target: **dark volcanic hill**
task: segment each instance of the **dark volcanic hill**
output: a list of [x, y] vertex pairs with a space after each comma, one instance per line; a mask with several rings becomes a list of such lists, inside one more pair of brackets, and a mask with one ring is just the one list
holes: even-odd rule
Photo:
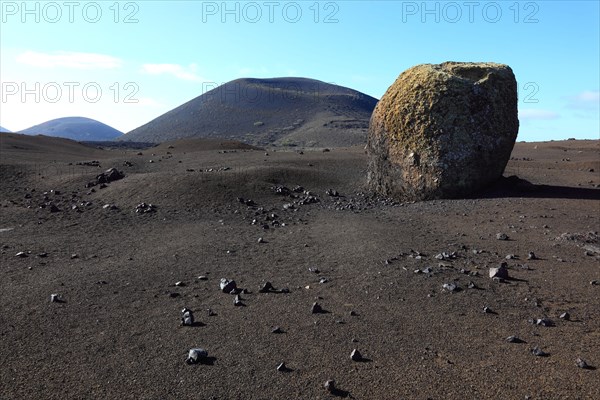
[[19, 133], [30, 135], [42, 135], [72, 139], [78, 141], [109, 141], [114, 140], [123, 135], [123, 133], [107, 125], [96, 120], [82, 117], [66, 117], [48, 121], [43, 123], [26, 129]]
[[228, 82], [172, 110], [125, 135], [122, 140], [142, 142], [157, 142], [192, 137], [201, 137], [237, 140], [256, 145], [344, 146], [364, 143], [370, 117], [377, 102], [375, 98], [351, 89], [307, 78], [289, 78], [255, 79], [246, 78]]
[[7, 129], [2, 127], [1, 125], [0, 128], [0, 133], [10, 133], [11, 131]]

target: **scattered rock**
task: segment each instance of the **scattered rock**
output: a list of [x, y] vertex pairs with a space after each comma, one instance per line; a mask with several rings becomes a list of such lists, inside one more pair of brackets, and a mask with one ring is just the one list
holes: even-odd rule
[[547, 318], [539, 318], [541, 319], [536, 319], [532, 320], [535, 325], [543, 326], [546, 327], [551, 327], [555, 326], [554, 322], [551, 320]]
[[238, 295], [236, 295], [234, 299], [234, 306], [243, 306], [245, 305], [242, 301], [241, 297]]
[[459, 288], [457, 284], [453, 283], [444, 283], [442, 286], [443, 289], [450, 292], [454, 292], [459, 291]]
[[237, 289], [237, 285], [235, 281], [233, 280], [229, 280], [223, 277], [220, 281], [220, 289], [225, 293], [230, 293], [235, 290]]
[[274, 291], [275, 289], [271, 283], [267, 281], [268, 282], [265, 282], [259, 290], [259, 293], [267, 293], [271, 291]]
[[489, 269], [489, 277], [492, 278], [509, 279], [508, 269], [507, 268], [505, 263], [503, 263], [498, 267], [493, 267]]
[[17, 253], [16, 252], [15, 256], [20, 258], [24, 258], [28, 257], [28, 254], [25, 252], [21, 251]]
[[194, 317], [192, 311], [186, 308], [183, 308], [181, 312], [182, 313], [181, 320], [181, 325], [186, 326], [193, 326], [194, 324]]
[[538, 260], [538, 258], [533, 251], [532, 251], [528, 253], [527, 259], [530, 260]]
[[488, 306], [484, 306], [483, 308], [483, 312], [486, 313], [491, 314], [495, 314], [495, 312], [491, 310]]
[[332, 189], [327, 189], [326, 191], [326, 195], [333, 197], [339, 197], [339, 193], [336, 190]]
[[324, 383], [324, 387], [327, 391], [331, 392], [335, 392], [336, 388], [335, 385], [335, 381], [333, 380], [328, 380]]
[[323, 313], [323, 310], [321, 306], [316, 302], [312, 304], [311, 313], [314, 314]]
[[287, 288], [277, 289], [269, 282], [265, 282], [259, 290], [259, 293], [289, 293], [289, 289]]
[[261, 237], [259, 237], [257, 242], [260, 243], [266, 243], [266, 241]]
[[562, 313], [559, 317], [561, 319], [568, 321], [570, 321], [571, 316], [570, 315], [568, 312], [566, 312]]
[[576, 366], [582, 369], [592, 369], [592, 368], [586, 361], [581, 358], [577, 358], [576, 361]]
[[354, 349], [351, 353], [350, 358], [354, 361], [361, 361], [363, 358], [360, 352], [356, 349]]
[[285, 196], [289, 196], [291, 193], [290, 189], [284, 186], [276, 186], [272, 188], [275, 193], [279, 195]]
[[138, 204], [135, 209], [135, 212], [138, 213], [150, 213], [155, 211], [156, 208], [157, 207], [152, 204], [143, 202], [143, 203]]
[[200, 348], [194, 348], [189, 350], [187, 360], [186, 358], [186, 363], [191, 364], [195, 364], [203, 362], [208, 356], [208, 352], [204, 349]]
[[111, 168], [96, 176], [96, 183], [98, 184], [102, 184], [109, 183], [114, 181], [119, 180], [125, 177], [124, 173], [123, 173], [115, 168]]
[[534, 356], [542, 357], [546, 357], [550, 354], [545, 352], [537, 346], [530, 350]]
[[524, 343], [524, 341], [516, 336], [510, 336], [506, 338], [506, 341], [510, 343]]
[[509, 236], [507, 234], [503, 233], [497, 233], [496, 235], [496, 239], [499, 240], [505, 241], [509, 239]]
[[285, 332], [278, 326], [272, 328], [271, 332], [275, 334], [280, 334]]
[[201, 275], [200, 277], [199, 275], [197, 279], [201, 281], [207, 281], [208, 279], [208, 277], [204, 275]]
[[291, 371], [287, 367], [284, 362], [281, 362], [276, 368], [277, 371], [282, 372], [287, 372]]
[[457, 257], [457, 256], [456, 252], [449, 253], [445, 252], [443, 252], [441, 253], [436, 255], [435, 258], [439, 260], [447, 260], [456, 259]]
[[50, 302], [54, 302], [58, 303], [62, 302], [62, 301], [59, 294], [51, 294], [50, 297]]

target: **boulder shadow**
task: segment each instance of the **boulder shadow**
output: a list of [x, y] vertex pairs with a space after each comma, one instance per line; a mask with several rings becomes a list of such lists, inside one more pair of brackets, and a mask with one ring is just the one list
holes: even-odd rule
[[337, 388], [330, 391], [330, 393], [334, 396], [343, 398], [347, 398], [350, 397], [350, 393], [347, 391], [345, 391]]
[[210, 357], [205, 357], [199, 360], [197, 364], [212, 366], [214, 365], [214, 364], [217, 359], [216, 357], [208, 356]]
[[494, 183], [473, 196], [474, 199], [479, 198], [517, 197], [532, 198], [561, 199], [590, 200], [600, 200], [600, 190], [596, 189], [564, 186], [552, 185], [541, 185], [535, 184], [513, 175], [508, 177], [502, 177]]

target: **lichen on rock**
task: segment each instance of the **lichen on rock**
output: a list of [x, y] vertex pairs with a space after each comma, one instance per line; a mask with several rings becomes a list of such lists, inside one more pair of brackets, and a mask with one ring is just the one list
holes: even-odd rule
[[439, 198], [467, 197], [501, 177], [508, 161], [517, 136], [519, 124], [517, 110], [517, 83], [510, 67], [504, 64], [447, 62], [438, 65], [432, 64], [417, 65], [403, 72], [390, 87], [378, 103], [371, 117], [367, 147], [369, 161], [367, 181], [371, 189], [381, 194], [407, 200], [423, 200]]

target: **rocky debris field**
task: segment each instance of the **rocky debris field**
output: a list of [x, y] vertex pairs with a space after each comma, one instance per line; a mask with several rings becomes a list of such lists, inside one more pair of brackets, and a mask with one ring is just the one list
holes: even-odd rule
[[527, 398], [531, 399], [594, 398], [600, 397], [600, 208], [598, 141], [568, 141], [540, 143], [517, 143], [504, 175], [512, 177], [469, 199], [402, 202], [371, 194], [366, 187], [366, 156], [362, 148], [335, 148], [330, 151], [232, 150], [183, 150], [175, 143], [167, 149], [97, 152], [62, 160], [50, 152], [22, 162], [15, 156], [0, 165], [0, 293], [0, 355], [3, 361], [0, 388], [1, 399], [159, 398], [202, 399], [342, 398], [371, 399]]

